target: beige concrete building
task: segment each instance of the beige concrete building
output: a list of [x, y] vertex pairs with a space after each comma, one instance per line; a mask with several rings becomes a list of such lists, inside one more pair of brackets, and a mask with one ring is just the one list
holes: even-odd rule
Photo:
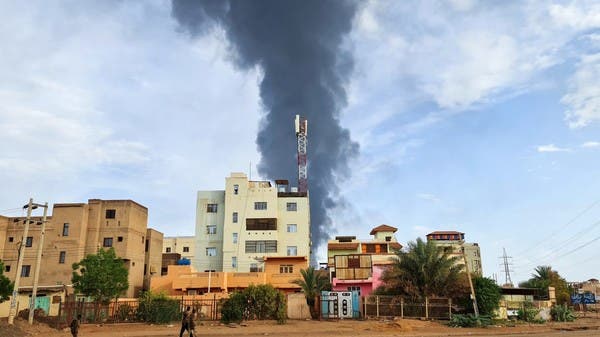
[[[147, 227], [148, 209], [132, 200], [109, 200], [91, 199], [86, 203], [70, 203], [54, 204], [46, 226], [39, 281], [39, 286], [49, 288], [63, 285], [68, 290], [71, 284], [72, 264], [81, 260], [88, 254], [94, 254], [99, 249], [114, 248], [117, 255], [124, 260], [129, 273], [129, 288], [123, 296], [134, 297], [143, 289], [148, 289], [150, 277], [155, 274], [160, 275], [162, 244], [163, 234]], [[34, 223], [30, 225], [27, 237], [23, 239], [24, 217], [0, 217], [0, 259], [5, 263], [5, 274], [13, 281], [17, 272], [21, 273], [20, 290], [26, 291], [32, 287], [37, 251], [41, 234], [41, 217], [33, 217]], [[23, 268], [17, 271], [18, 249], [21, 244], [25, 244]]]
[[176, 253], [180, 254], [180, 257], [188, 259], [192, 261], [195, 259], [195, 250], [194, 248], [196, 240], [195, 241], [195, 236], [180, 236], [178, 237], [164, 237], [163, 242], [163, 249], [162, 253], [166, 253], [167, 254], [172, 253]]
[[275, 187], [268, 181], [249, 181], [245, 173], [233, 173], [226, 179], [224, 191], [198, 191], [196, 230], [196, 258], [193, 262], [196, 270], [203, 271], [209, 270], [231, 272], [263, 272], [265, 258], [288, 256], [310, 258], [310, 216], [308, 195], [288, 186], [288, 181], [277, 179]]
[[471, 243], [465, 242], [465, 237], [464, 233], [453, 231], [437, 231], [427, 234], [427, 240], [432, 241], [441, 246], [446, 247], [450, 250], [451, 256], [456, 256], [460, 258], [459, 263], [464, 265], [463, 250], [464, 248], [464, 254], [466, 258], [470, 272], [478, 275], [483, 276], [480, 249], [478, 243]]

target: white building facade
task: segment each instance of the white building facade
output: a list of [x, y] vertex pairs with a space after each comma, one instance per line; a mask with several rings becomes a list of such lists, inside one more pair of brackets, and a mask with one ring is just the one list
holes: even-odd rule
[[310, 258], [310, 215], [308, 194], [298, 192], [293, 188], [288, 189], [288, 181], [278, 180], [275, 187], [268, 181], [249, 181], [245, 173], [232, 173], [226, 180], [225, 191], [198, 191], [196, 227], [196, 258], [193, 266], [200, 271], [209, 270], [231, 272], [254, 272], [263, 271], [264, 257], [302, 256]]

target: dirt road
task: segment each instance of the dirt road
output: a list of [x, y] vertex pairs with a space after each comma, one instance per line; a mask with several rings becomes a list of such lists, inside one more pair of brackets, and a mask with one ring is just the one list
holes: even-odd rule
[[[197, 337], [261, 337], [268, 336], [309, 337], [322, 337], [405, 336], [409, 337], [424, 336], [486, 336], [490, 337], [501, 336], [525, 336], [600, 337], [600, 319], [591, 319], [587, 318], [570, 323], [549, 323], [541, 325], [518, 324], [513, 327], [463, 328], [451, 328], [437, 322], [404, 319], [392, 321], [290, 321], [283, 325], [277, 325], [274, 321], [250, 322], [239, 325], [227, 326], [216, 323], [204, 323], [197, 326]], [[79, 334], [80, 337], [176, 337], [179, 333], [179, 326], [175, 324], [171, 325], [135, 324], [92, 325], [88, 324], [83, 324]], [[32, 327], [22, 320], [16, 325], [24, 334], [4, 334], [0, 325], [0, 336], [12, 336], [19, 337], [23, 336], [66, 337], [70, 336], [69, 330], [59, 331], [38, 323]]]

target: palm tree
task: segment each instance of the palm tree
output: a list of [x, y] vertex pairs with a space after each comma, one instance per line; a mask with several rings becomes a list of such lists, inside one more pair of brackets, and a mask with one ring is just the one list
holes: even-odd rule
[[545, 265], [535, 267], [531, 278], [528, 280], [519, 284], [520, 287], [536, 288], [543, 292], [547, 292], [550, 286], [555, 288], [555, 293], [558, 304], [568, 303], [570, 296], [570, 290], [566, 281], [556, 270], [553, 270], [551, 266]]
[[414, 300], [421, 299], [432, 296], [448, 296], [456, 289], [461, 286], [461, 273], [463, 266], [457, 263], [460, 257], [451, 257], [449, 251], [431, 241], [424, 242], [420, 237], [414, 242], [408, 242], [407, 251], [398, 251], [393, 265], [382, 275], [388, 292], [410, 296]]
[[306, 269], [300, 270], [302, 278], [291, 281], [295, 284], [299, 285], [302, 289], [306, 298], [306, 302], [309, 308], [312, 319], [318, 319], [318, 314], [315, 305], [316, 297], [322, 292], [320, 291], [331, 289], [331, 285], [327, 275], [324, 271], [316, 270], [311, 266]]

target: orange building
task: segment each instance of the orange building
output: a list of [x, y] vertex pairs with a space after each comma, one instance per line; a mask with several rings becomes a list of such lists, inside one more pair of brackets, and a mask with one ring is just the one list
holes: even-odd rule
[[308, 261], [306, 257], [292, 256], [286, 257], [264, 257], [264, 272], [196, 272], [190, 265], [170, 265], [166, 275], [153, 277], [150, 284], [150, 290], [163, 292], [169, 295], [199, 295], [213, 292], [218, 293], [226, 293], [246, 288], [250, 285], [270, 284], [277, 289], [287, 292], [294, 292], [300, 290], [300, 287], [292, 282], [297, 279], [301, 278], [300, 270], [308, 268]]

